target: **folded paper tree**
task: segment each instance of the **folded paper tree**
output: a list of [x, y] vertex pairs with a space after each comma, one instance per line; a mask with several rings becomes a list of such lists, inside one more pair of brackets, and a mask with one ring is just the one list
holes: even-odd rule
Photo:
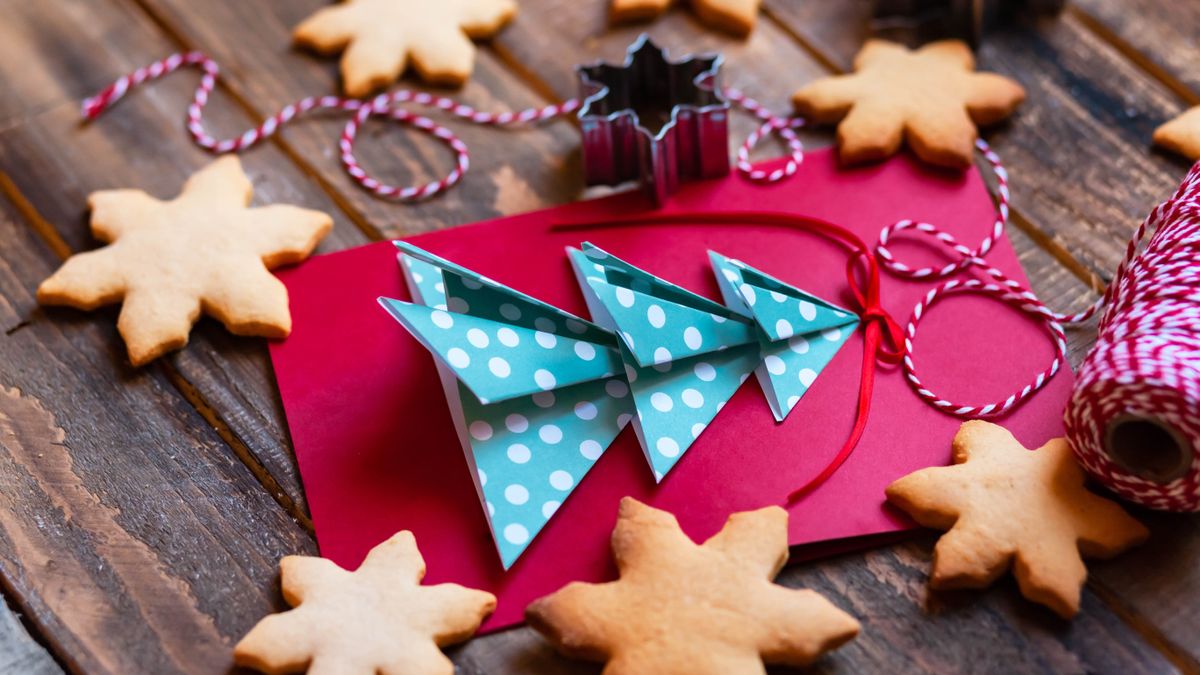
[[759, 356], [752, 323], [726, 307], [642, 271], [590, 244], [583, 244], [583, 250], [568, 250], [590, 312], [599, 324], [617, 333], [625, 375], [638, 410], [634, 428], [657, 482], [670, 470], [753, 370]]
[[511, 565], [634, 414], [613, 333], [400, 241], [400, 263], [415, 303], [382, 298], [379, 302], [437, 358], [442, 383], [468, 464], [474, 467], [476, 489], [485, 507], [497, 548], [505, 568]]
[[[378, 295], [414, 300], [389, 241], [313, 258], [280, 274], [288, 288], [294, 325], [290, 339], [270, 344], [274, 369], [322, 555], [349, 569], [357, 567], [371, 548], [401, 529], [414, 531], [430, 569], [428, 583], [455, 582], [497, 595], [497, 609], [480, 630], [492, 631], [519, 623], [528, 602], [576, 580], [599, 582], [615, 578], [610, 543], [619, 501], [627, 496], [674, 514], [690, 538], [703, 541], [721, 528], [731, 513], [786, 503], [789, 494], [829, 465], [855, 421], [864, 343], [862, 330], [845, 330], [846, 344], [822, 370], [784, 422], [778, 423], [754, 385], [742, 386], [660, 483], [655, 482], [633, 428], [624, 429], [598, 459], [585, 477], [572, 474], [572, 493], [551, 492], [561, 505], [512, 566], [504, 569], [456, 428], [462, 430], [443, 394], [435, 357], [377, 305]], [[731, 308], [705, 259], [713, 249], [847, 308], [858, 307], [846, 284], [846, 250], [830, 241], [783, 227], [735, 223], [629, 227], [610, 224], [640, 214], [757, 210], [809, 216], [847, 226], [866, 242], [875, 240], [881, 226], [905, 217], [936, 223], [962, 241], [978, 241], [992, 226], [995, 208], [977, 171], [947, 175], [904, 155], [877, 165], [847, 170], [828, 149], [810, 152], [792, 180], [762, 187], [736, 177], [683, 184], [667, 204], [650, 212], [643, 194], [634, 192], [405, 237], [408, 242], [595, 323], [565, 250], [587, 240], [648, 272]], [[788, 536], [796, 560], [848, 550], [870, 535], [889, 536], [914, 524], [884, 502], [884, 488], [903, 474], [950, 461], [950, 441], [961, 423], [922, 402], [899, 373], [883, 369], [876, 378], [869, 424], [855, 452], [820, 489], [789, 505]], [[926, 319], [918, 347], [922, 369], [950, 398], [988, 399], [1008, 394], [1018, 374], [1037, 371], [1050, 356], [1042, 325], [1017, 313], [997, 310], [993, 299], [962, 295]], [[1063, 434], [1061, 409], [1071, 391], [1072, 373], [1063, 371], [1030, 404], [1010, 413], [1003, 423], [1027, 446]], [[903, 319], [931, 285], [884, 275], [880, 285], [886, 311]], [[988, 261], [1024, 284], [1025, 277], [1008, 239], [999, 240]], [[529, 509], [540, 517], [545, 504], [531, 493], [549, 486], [550, 465], [530, 485]], [[552, 448], [565, 462], [581, 458], [582, 439], [564, 440]], [[935, 252], [916, 246], [904, 252], [923, 264], [945, 264]], [[815, 347], [821, 334], [795, 324], [793, 329]], [[530, 417], [528, 437], [540, 444], [537, 421]], [[489, 472], [487, 486], [506, 490], [501, 478]], [[421, 275], [431, 292], [444, 280]], [[531, 464], [542, 461], [527, 441]], [[561, 325], [555, 338], [576, 336]], [[488, 344], [501, 344], [498, 327]]]
[[626, 424], [631, 422], [657, 483], [669, 472], [748, 377], [756, 369], [776, 419], [781, 421], [858, 324], [853, 314], [713, 251], [710, 258], [729, 308], [657, 277], [587, 243], [568, 252], [594, 324], [404, 242], [397, 242], [398, 259], [414, 303], [380, 297], [380, 304], [435, 356], [444, 391], [503, 565], [511, 566]]
[[709, 250], [721, 293], [727, 305], [754, 319], [763, 357], [755, 372], [777, 421], [783, 421], [857, 326], [859, 318], [851, 312], [796, 288], [738, 261]]

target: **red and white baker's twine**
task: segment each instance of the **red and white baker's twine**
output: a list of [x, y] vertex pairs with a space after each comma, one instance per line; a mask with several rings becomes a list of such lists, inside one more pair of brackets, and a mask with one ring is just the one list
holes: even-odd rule
[[[1063, 367], [1066, 357], [1066, 342], [1063, 325], [1086, 321], [1103, 306], [1104, 299], [1076, 314], [1063, 314], [1052, 311], [1029, 290], [986, 262], [985, 258], [1003, 234], [1009, 217], [1010, 196], [1007, 173], [997, 155], [981, 138], [975, 145], [992, 168], [997, 184], [997, 215], [990, 232], [975, 250], [969, 248], [932, 224], [910, 220], [902, 220], [882, 230], [875, 251], [884, 267], [899, 276], [914, 279], [941, 280], [971, 268], [978, 268], [987, 278], [950, 279], [931, 289], [917, 304], [905, 329], [905, 354], [902, 364], [905, 377], [918, 395], [932, 405], [949, 414], [969, 418], [1003, 415], [1040, 389]], [[981, 405], [961, 404], [942, 398], [925, 386], [917, 373], [913, 353], [917, 327], [932, 306], [945, 297], [958, 293], [971, 293], [991, 296], [1033, 317], [1045, 327], [1054, 345], [1055, 355], [1050, 365], [1019, 390], [1002, 400]], [[929, 236], [954, 256], [954, 261], [940, 267], [913, 268], [898, 261], [887, 246], [897, 233], [914, 230]]]
[[[913, 279], [944, 280], [917, 303], [905, 328], [903, 373], [915, 392], [934, 407], [963, 418], [1004, 415], [1044, 386], [1064, 365], [1067, 351], [1063, 325], [1084, 322], [1109, 303], [1101, 323], [1099, 344], [1081, 369], [1075, 400], [1067, 413], [1068, 434], [1085, 467], [1123, 495], [1160, 508], [1200, 509], [1196, 470], [1166, 487], [1128, 474], [1114, 465], [1100, 449], [1103, 413], [1132, 406], [1177, 427], [1200, 447], [1200, 423], [1194, 415], [1200, 404], [1200, 337], [1171, 331], [1172, 324], [1200, 321], [1200, 275], [1194, 263], [1172, 257], [1183, 247], [1195, 255], [1200, 244], [1200, 164], [1174, 199], [1158, 207], [1142, 225], [1112, 283], [1101, 300], [1081, 313], [1063, 314], [1052, 311], [1030, 291], [984, 260], [1004, 232], [1010, 214], [1007, 174], [996, 154], [981, 139], [976, 145], [993, 170], [997, 183], [997, 216], [990, 232], [974, 250], [932, 224], [902, 219], [882, 231], [875, 251], [882, 265], [896, 275]], [[199, 51], [172, 56], [131, 73], [83, 103], [83, 116], [93, 120], [135, 86], [189, 66], [199, 67], [204, 73], [187, 112], [187, 128], [197, 144], [215, 153], [239, 152], [269, 137], [294, 118], [315, 109], [336, 109], [354, 113], [338, 142], [346, 171], [362, 186], [380, 197], [407, 202], [428, 198], [458, 183], [469, 168], [469, 148], [449, 129], [401, 106], [408, 103], [434, 108], [477, 124], [500, 126], [542, 122], [575, 112], [582, 105], [579, 99], [515, 112], [483, 113], [451, 99], [403, 89], [362, 101], [334, 96], [309, 97], [285, 107], [259, 126], [231, 139], [216, 140], [203, 129], [202, 115], [219, 73], [219, 65]], [[1047, 368], [1006, 399], [981, 405], [966, 405], [943, 399], [921, 382], [913, 356], [918, 323], [938, 301], [957, 292], [992, 296], [1041, 322], [1052, 339], [1056, 355]], [[357, 162], [352, 148], [360, 126], [374, 115], [386, 116], [443, 140], [456, 154], [456, 167], [442, 178], [419, 186], [399, 187], [385, 184], [370, 176]], [[736, 167], [745, 178], [757, 182], [774, 182], [793, 176], [803, 159], [803, 148], [795, 132], [804, 120], [778, 117], [736, 88], [724, 88], [724, 97], [762, 120], [761, 126], [749, 135], [737, 152]], [[913, 268], [897, 260], [888, 247], [892, 240], [905, 230], [921, 233], [942, 244], [955, 260], [941, 267]], [[749, 155], [759, 141], [773, 132], [788, 145], [788, 162], [770, 171], [753, 168]], [[1159, 228], [1144, 255], [1136, 256], [1137, 245], [1147, 230]], [[982, 271], [983, 278], [948, 278], [971, 269]], [[1187, 361], [1192, 367], [1180, 370], [1178, 363]]]
[[[1098, 341], [1081, 366], [1065, 417], [1067, 437], [1082, 465], [1092, 476], [1123, 497], [1152, 508], [1200, 512], [1200, 163], [1194, 165], [1174, 197], [1156, 207], [1139, 227], [1105, 296], [1109, 301], [1100, 319]], [[1147, 479], [1113, 460], [1105, 448], [1109, 425], [1122, 416], [1149, 418], [1175, 430], [1193, 450], [1191, 463], [1181, 475], [1163, 482]], [[1139, 252], [1139, 243], [1153, 231], [1144, 249]]]
[[[217, 154], [242, 151], [276, 133], [285, 123], [314, 109], [335, 109], [354, 113], [344, 129], [339, 142], [342, 162], [347, 172], [363, 187], [380, 197], [405, 202], [421, 200], [439, 193], [458, 183], [469, 168], [469, 148], [449, 129], [426, 117], [399, 106], [410, 103], [435, 108], [475, 124], [501, 126], [542, 122], [575, 112], [582, 104], [578, 98], [543, 107], [496, 113], [479, 111], [448, 98], [410, 90], [397, 90], [366, 100], [352, 99], [329, 95], [305, 98], [285, 107], [260, 125], [234, 138], [218, 141], [205, 131], [202, 120], [203, 111], [215, 86], [220, 66], [200, 51], [173, 55], [128, 74], [82, 104], [82, 115], [89, 120], [94, 119], [120, 99], [133, 87], [169, 74], [185, 66], [199, 67], [203, 74], [193, 100], [187, 110], [187, 127], [197, 145]], [[385, 116], [438, 138], [449, 146], [456, 155], [456, 166], [441, 179], [417, 186], [399, 187], [380, 182], [362, 168], [352, 152], [359, 127], [373, 115]], [[736, 89], [726, 89], [722, 92], [732, 101], [764, 121], [762, 126], [749, 136], [738, 151], [737, 169], [749, 179], [758, 182], [773, 182], [792, 175], [803, 158], [803, 149], [793, 130], [801, 125], [801, 120], [778, 118]], [[749, 153], [763, 136], [774, 132], [788, 144], [790, 157], [782, 168], [767, 172], [750, 167]]]

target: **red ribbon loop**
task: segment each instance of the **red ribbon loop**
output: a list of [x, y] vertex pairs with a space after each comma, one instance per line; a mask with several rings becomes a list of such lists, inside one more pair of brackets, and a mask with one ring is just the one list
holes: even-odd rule
[[[873, 322], [878, 324], [882, 338], [875, 351], [875, 358], [881, 363], [888, 365], [898, 365], [903, 359], [905, 351], [902, 329], [899, 324], [880, 304], [879, 280], [879, 267], [874, 257], [868, 252], [863, 251], [852, 255], [847, 264], [847, 283], [856, 300], [864, 327]], [[860, 285], [858, 270], [861, 263], [865, 265], [867, 289], [865, 294]]]
[[905, 353], [903, 334], [898, 324], [883, 308], [880, 301], [879, 265], [870, 250], [855, 233], [839, 225], [813, 217], [773, 212], [738, 211], [734, 212], [677, 212], [642, 215], [599, 222], [563, 223], [558, 228], [582, 229], [655, 225], [771, 225], [803, 230], [822, 236], [842, 245], [851, 252], [847, 267], [847, 283], [858, 307], [864, 332], [864, 347], [856, 412], [854, 426], [841, 449], [816, 476], [788, 495], [787, 504], [791, 504], [812, 492], [830, 478], [852, 454], [865, 428], [869, 414], [877, 362], [889, 365], [900, 363]]

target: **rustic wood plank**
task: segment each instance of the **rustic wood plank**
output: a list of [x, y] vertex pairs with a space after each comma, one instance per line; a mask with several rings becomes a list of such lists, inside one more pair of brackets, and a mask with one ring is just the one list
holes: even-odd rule
[[[1200, 553], [1200, 518], [1190, 515], [1144, 514], [1154, 535], [1146, 547], [1116, 560], [1095, 582], [1096, 587], [1124, 605], [1133, 617], [1144, 617], [1174, 645], [1181, 646], [1193, 666], [1200, 661], [1200, 640], [1196, 636], [1195, 626], [1200, 625], [1200, 611], [1190, 599], [1200, 593], [1200, 572], [1187, 562]], [[1168, 87], [1188, 105], [1200, 104], [1200, 52], [1196, 47], [1200, 34], [1200, 7], [1193, 3], [1157, 3], [1140, 0], [1076, 0], [1071, 9], [1083, 23]], [[1187, 159], [1171, 157], [1181, 169], [1189, 165]]]
[[1200, 37], [1200, 6], [1192, 2], [1155, 2], [1151, 0], [1076, 0], [1071, 7], [1076, 15], [1133, 61], [1159, 79], [1189, 105], [1200, 105], [1200, 51], [1196, 48]]
[[[931, 593], [926, 586], [933, 539], [930, 535], [915, 542], [788, 568], [779, 576], [779, 582], [792, 587], [813, 588], [861, 620], [864, 629], [856, 639], [804, 672], [930, 672], [1012, 673], [1175, 672], [1175, 666], [1137, 636], [1094, 595], [1086, 593], [1082, 612], [1073, 622], [1065, 622], [1019, 598], [1011, 578], [984, 592]], [[595, 668], [561, 659], [531, 629], [520, 629], [473, 640], [454, 655], [462, 672], [497, 674], [598, 672]]]
[[[85, 198], [92, 190], [135, 186], [163, 198], [174, 196], [190, 173], [212, 160], [208, 154], [193, 146], [183, 130], [183, 107], [196, 83], [195, 75], [180, 74], [133, 93], [107, 116], [87, 125], [79, 123], [77, 102], [123, 73], [177, 49], [136, 6], [113, 0], [77, 3], [31, 4], [5, 0], [0, 6], [7, 14], [0, 30], [0, 82], [11, 83], [20, 91], [40, 92], [23, 111], [12, 112], [13, 123], [0, 132], [0, 165], [42, 229], [55, 232], [72, 252], [95, 246], [87, 227]], [[199, 323], [186, 350], [166, 359], [178, 376], [173, 379], [285, 504], [303, 518], [305, 504], [263, 341], [231, 336], [213, 321]], [[255, 186], [255, 203], [292, 203], [322, 210], [335, 217], [335, 229], [317, 251], [327, 251], [367, 241], [361, 232], [330, 198], [277, 148], [268, 145], [246, 154], [242, 161]], [[212, 106], [213, 123], [228, 128], [249, 126], [251, 119], [218, 91]], [[109, 354], [122, 358], [123, 344], [115, 336], [106, 347]], [[112, 326], [113, 312], [89, 319]], [[6, 51], [33, 47], [33, 52]]]
[[[1150, 133], [1155, 125], [1181, 111], [1181, 105], [1170, 92], [1089, 31], [1071, 14], [995, 33], [985, 41], [978, 55], [980, 67], [1017, 79], [1030, 95], [1012, 122], [986, 135], [1008, 165], [1014, 194], [1013, 207], [1063, 262], [1080, 261], [1086, 271], [1108, 279], [1124, 252], [1128, 236], [1150, 207], [1169, 194], [1184, 173], [1178, 163], [1147, 151]], [[863, 40], [871, 33], [869, 0], [793, 3], [777, 1], [767, 3], [770, 14], [835, 69], [846, 70]], [[888, 34], [906, 42], [904, 34]]]
[[[471, 169], [462, 183], [446, 194], [420, 204], [399, 206], [367, 194], [343, 172], [335, 145], [346, 120], [345, 114], [297, 123], [283, 133], [284, 141], [300, 161], [339, 194], [367, 230], [385, 236], [395, 236], [455, 225], [574, 199], [581, 193], [576, 130], [565, 120], [530, 128], [506, 130], [474, 125], [436, 112], [430, 116], [445, 121], [472, 148]], [[185, 45], [203, 49], [223, 65], [226, 85], [262, 117], [303, 96], [338, 92], [337, 60], [290, 48], [292, 27], [315, 10], [328, 4], [325, 0], [293, 0], [262, 3], [197, 3], [186, 0], [137, 0]], [[364, 132], [357, 151], [363, 166], [383, 180], [400, 185], [435, 179], [452, 167], [453, 155], [439, 143], [383, 122], [373, 122]], [[445, 94], [481, 110], [513, 110], [545, 105], [548, 101], [527, 86], [484, 45], [478, 50], [474, 74], [461, 90], [433, 89], [409, 77], [397, 85]], [[221, 125], [223, 132], [241, 132], [241, 127]], [[515, 22], [526, 20], [523, 7]]]
[[[559, 97], [573, 96], [577, 85], [573, 71], [561, 64], [599, 60], [620, 61], [626, 46], [642, 32], [648, 32], [657, 42], [677, 55], [706, 50], [720, 50], [726, 57], [724, 82], [739, 87], [776, 111], [790, 111], [790, 94], [800, 83], [829, 73], [825, 64], [814, 58], [771, 21], [764, 21], [747, 40], [735, 40], [703, 29], [687, 11], [675, 10], [655, 23], [606, 27], [603, 7], [593, 3], [567, 3], [546, 1], [524, 3], [530, 7], [526, 17], [497, 38], [495, 47], [519, 63]], [[1086, 306], [1090, 294], [1085, 286], [1074, 281], [1036, 242], [1013, 226], [1008, 230], [1035, 288], [1055, 307], [1064, 310]], [[1093, 340], [1091, 331], [1071, 331], [1071, 351], [1075, 363]], [[755, 125], [746, 115], [736, 114], [731, 142], [738, 143]], [[799, 3], [803, 5], [822, 4], [833, 14], [854, 3]], [[828, 145], [829, 135], [809, 136], [810, 145]], [[842, 21], [839, 16], [830, 23]]]
[[[1003, 72], [1024, 82], [1031, 98], [1011, 126], [998, 132], [992, 141], [1007, 162], [1014, 180], [1014, 205], [1039, 237], [1047, 235], [1090, 265], [1105, 264], [1111, 269], [1121, 254], [1129, 228], [1172, 191], [1188, 164], [1146, 150], [1151, 129], [1181, 106], [1173, 96], [1087, 28], [1086, 18], [1075, 12], [1060, 19], [1002, 33], [990, 38], [979, 55], [982, 67]], [[1200, 594], [1200, 573], [1193, 566], [1164, 564], [1194, 554], [1200, 543], [1196, 517], [1143, 514], [1154, 532], [1150, 544], [1096, 568], [1090, 585], [1185, 669], [1200, 669], [1200, 643], [1193, 628], [1200, 622], [1200, 611], [1182, 599]], [[869, 32], [865, 2], [791, 4], [769, 3], [773, 14], [839, 69], [845, 67]], [[1198, 25], [1181, 20], [1179, 13], [1195, 12], [1195, 6], [1175, 2], [1155, 10], [1137, 0], [1083, 0], [1085, 10], [1109, 7], [1112, 27], [1121, 26], [1129, 37], [1140, 33], [1143, 44], [1157, 43], [1161, 52], [1195, 54], [1193, 42], [1170, 43], [1170, 38]], [[1072, 363], [1077, 365], [1089, 340], [1076, 339], [1072, 346]], [[1156, 28], [1129, 29], [1157, 14]], [[1054, 306], [1063, 307], [1038, 286], [1035, 273], [1034, 289]], [[1075, 335], [1091, 337], [1091, 329]], [[1177, 27], [1166, 31], [1166, 22]]]
[[[541, 641], [527, 631], [515, 631], [474, 641], [457, 656], [465, 671], [495, 672], [503, 662], [506, 672], [525, 671], [547, 672], [552, 669], [564, 672], [575, 672], [574, 668], [550, 655]], [[492, 201], [500, 211], [524, 210], [571, 197], [567, 194], [554, 198], [546, 198], [525, 179], [514, 180], [510, 177], [519, 175], [513, 170], [502, 181], [495, 181], [498, 195]], [[1053, 285], [1047, 288], [1061, 288], [1065, 299], [1069, 293], [1078, 293], [1071, 298], [1086, 298], [1087, 290], [1059, 268], [1051, 266], [1045, 253], [1030, 241], [1013, 237], [1026, 265], [1036, 269], [1050, 271], [1045, 280]], [[230, 345], [225, 345], [213, 351], [215, 363], [219, 364]], [[184, 100], [190, 84], [180, 85], [184, 93], [175, 95], [176, 100]], [[920, 630], [919, 616], [914, 613], [912, 630]], [[1152, 665], [1161, 663], [1151, 658], [1145, 662]], [[236, 119], [229, 128], [240, 129]], [[247, 399], [252, 401], [255, 392], [249, 392]], [[407, 214], [406, 209], [397, 209], [396, 213]], [[887, 647], [880, 647], [880, 653], [887, 653]], [[233, 340], [234, 347], [244, 341]], [[615, 50], [618, 57], [623, 44]], [[855, 660], [856, 664], [870, 662]], [[1137, 649], [1131, 649], [1130, 653], [1137, 653]], [[1038, 277], [1034, 275], [1036, 285]], [[969, 661], [959, 660], [964, 664]]]
[[62, 670], [45, 649], [31, 638], [15, 612], [0, 597], [0, 673], [22, 673], [28, 675], [61, 675]]
[[230, 666], [230, 645], [261, 616], [277, 607], [276, 560], [287, 553], [314, 551], [315, 543], [267, 494], [255, 478], [157, 368], [133, 370], [112, 350], [113, 326], [70, 311], [37, 309], [34, 289], [59, 261], [6, 200], [0, 203], [0, 324], [7, 329], [0, 341], [0, 572], [5, 586], [64, 664], [76, 672], [221, 672]]

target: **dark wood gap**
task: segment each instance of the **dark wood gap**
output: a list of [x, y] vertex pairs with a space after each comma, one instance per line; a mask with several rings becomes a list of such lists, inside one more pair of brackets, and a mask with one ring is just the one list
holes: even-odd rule
[[1147, 57], [1138, 49], [1122, 38], [1089, 12], [1069, 4], [1066, 10], [1092, 33], [1108, 44], [1151, 77], [1176, 95], [1190, 106], [1200, 105], [1200, 94], [1180, 80], [1166, 69]]
[[6, 600], [10, 609], [21, 616], [21, 623], [38, 643], [43, 646], [51, 657], [60, 668], [69, 673], [78, 674], [85, 672], [81, 663], [72, 657], [72, 651], [60, 642], [56, 641], [44, 625], [38, 622], [36, 613], [27, 604], [22, 601], [22, 596], [13, 585], [7, 575], [0, 574], [0, 592]]
[[494, 41], [486, 42], [486, 48], [521, 81], [533, 92], [548, 103], [561, 103], [562, 99], [555, 93], [549, 83], [536, 74], [533, 70], [520, 61], [511, 51]]
[[0, 170], [0, 190], [14, 206], [28, 224], [45, 244], [50, 248], [53, 254], [61, 260], [68, 258], [73, 252], [68, 244], [59, 234], [54, 226], [43, 218], [34, 206], [20, 191], [14, 181], [4, 172]]
[[[194, 385], [164, 358], [160, 360], [159, 365], [169, 381], [182, 398], [208, 423], [282, 509], [310, 534], [314, 532], [310, 517], [291, 498], [280, 486], [278, 482], [254, 456], [248, 447]], [[74, 252], [53, 226], [37, 210], [6, 173], [0, 170], [0, 191], [14, 206], [35, 233], [60, 260], [67, 260]]]
[[[371, 241], [379, 241], [386, 238], [381, 231], [374, 227], [364, 215], [359, 211], [310, 164], [282, 138], [282, 130], [264, 140], [276, 146], [305, 175], [312, 179], [357, 228]], [[183, 52], [199, 49], [189, 42], [178, 29], [143, 0], [131, 0], [166, 37], [177, 44]], [[267, 119], [267, 115], [257, 109], [234, 89], [228, 86], [222, 78], [218, 77], [215, 85], [233, 100], [238, 107], [258, 126]]]
[[1149, 644], [1165, 656], [1180, 672], [1195, 675], [1200, 674], [1200, 663], [1185, 650], [1181, 649], [1157, 627], [1136, 610], [1126, 605], [1117, 594], [1100, 581], [1089, 578], [1086, 586], [1118, 617]]
[[252, 452], [190, 381], [166, 361], [161, 360], [161, 369], [168, 380], [180, 394], [214, 430], [280, 506], [308, 533], [315, 537], [315, 530], [310, 517], [292, 499], [265, 467], [257, 460]]
[[838, 65], [837, 61], [809, 42], [803, 35], [792, 29], [788, 22], [779, 19], [771, 8], [764, 4], [760, 10], [761, 14], [770, 21], [774, 26], [787, 35], [810, 56], [830, 73], [841, 74], [846, 71]]
[[[27, 611], [20, 603], [19, 594], [14, 591], [4, 575], [0, 575], [0, 611], [7, 611], [12, 614], [20, 626], [30, 638], [49, 658], [61, 671], [72, 672], [71, 665], [63, 654], [56, 651], [54, 643], [48, 638], [42, 626], [35, 621], [33, 612]], [[80, 672], [76, 668], [73, 672]]]
[[[1010, 217], [1009, 222], [1028, 236], [1037, 246], [1045, 251], [1082, 282], [1098, 294], [1103, 294], [1107, 286], [1107, 281], [1103, 279], [1092, 270], [1077, 259], [1061, 244], [1048, 235], [1021, 212], [1015, 209], [1010, 208]], [[1055, 311], [1066, 311], [1060, 308]]]

